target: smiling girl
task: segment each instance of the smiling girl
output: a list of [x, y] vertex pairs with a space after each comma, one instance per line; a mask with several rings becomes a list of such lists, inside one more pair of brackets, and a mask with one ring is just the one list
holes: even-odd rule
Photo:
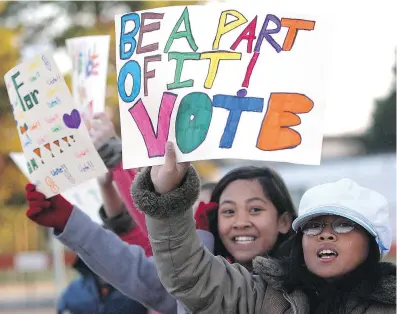
[[214, 254], [223, 256], [231, 261], [240, 263], [248, 269], [252, 269], [252, 259], [259, 255], [265, 255], [282, 254], [280, 249], [281, 245], [292, 233], [291, 225], [295, 215], [293, 203], [284, 182], [277, 173], [268, 168], [256, 167], [240, 167], [226, 174], [215, 187], [210, 201], [218, 204], [217, 208], [207, 212], [209, 223], [209, 230], [214, 236], [215, 242]]

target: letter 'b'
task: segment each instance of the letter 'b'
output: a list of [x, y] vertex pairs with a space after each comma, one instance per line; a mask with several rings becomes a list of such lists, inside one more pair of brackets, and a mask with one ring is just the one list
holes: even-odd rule
[[[134, 13], [130, 13], [122, 16], [121, 19], [121, 26], [119, 46], [120, 50], [120, 60], [126, 60], [131, 58], [135, 51], [136, 45], [136, 39], [134, 38], [138, 32], [140, 27], [140, 18], [138, 14]], [[125, 33], [126, 25], [128, 21], [134, 22], [134, 29], [128, 33]], [[126, 44], [131, 44], [130, 49], [126, 52]]]

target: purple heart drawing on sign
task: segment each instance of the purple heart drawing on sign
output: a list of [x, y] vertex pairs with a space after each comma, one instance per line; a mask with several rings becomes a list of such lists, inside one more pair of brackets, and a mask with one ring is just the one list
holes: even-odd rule
[[81, 123], [81, 119], [79, 111], [75, 109], [73, 109], [70, 115], [68, 114], [64, 114], [63, 116], [63, 120], [65, 124], [68, 128], [74, 129], [78, 129]]

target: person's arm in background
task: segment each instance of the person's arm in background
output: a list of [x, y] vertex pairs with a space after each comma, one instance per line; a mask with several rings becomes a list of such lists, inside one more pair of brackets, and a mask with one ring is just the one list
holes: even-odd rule
[[136, 207], [131, 197], [130, 191], [130, 187], [137, 173], [137, 169], [123, 169], [122, 160], [122, 147], [121, 140], [117, 135], [113, 124], [109, 116], [105, 113], [98, 113], [93, 115], [92, 128], [90, 133], [95, 147], [106, 166], [112, 174], [113, 181], [115, 184], [120, 195], [122, 201], [125, 205], [129, 213], [133, 218], [135, 222], [140, 228], [143, 234], [147, 235], [147, 232], [144, 215]]
[[104, 228], [90, 219], [87, 215], [64, 199], [60, 194], [48, 199], [41, 193], [37, 191], [34, 185], [28, 184], [26, 188], [26, 197], [29, 203], [29, 208], [26, 214], [29, 219], [42, 226], [54, 229], [54, 235], [65, 245], [79, 256], [89, 268], [103, 280], [108, 283], [127, 296], [136, 301], [163, 314], [175, 314], [177, 310], [176, 300], [163, 288], [158, 276], [153, 258], [148, 258], [140, 245], [129, 245], [113, 232]]
[[[159, 279], [153, 258], [147, 258], [148, 254], [144, 250], [142, 245], [128, 245], [126, 240], [121, 241], [124, 234], [118, 235], [92, 221], [89, 217], [76, 207], [74, 207], [59, 194], [47, 200], [43, 194], [36, 191], [34, 185], [28, 184], [26, 188], [29, 209], [26, 214], [33, 221], [39, 225], [46, 227], [54, 228], [55, 235], [61, 242], [78, 255], [91, 270], [105, 281], [109, 283], [118, 290], [132, 299], [137, 301], [164, 314], [175, 314], [177, 310], [177, 302], [164, 288]], [[203, 230], [196, 230], [201, 242], [212, 252], [214, 245], [214, 240], [212, 234], [204, 229], [207, 224], [201, 220], [197, 227]], [[115, 228], [109, 220], [104, 220], [104, 225], [108, 224], [109, 229]], [[124, 219], [122, 224], [117, 224], [118, 228], [129, 226]], [[187, 313], [180, 305], [177, 313]], [[131, 218], [126, 212], [124, 217]], [[132, 236], [132, 240], [136, 240], [137, 236]], [[117, 216], [112, 218], [114, 223]], [[139, 227], [134, 229], [139, 231]]]
[[145, 234], [144, 234], [128, 212], [123, 202], [117, 189], [113, 183], [113, 172], [111, 170], [103, 176], [98, 178], [98, 183], [103, 201], [103, 205], [98, 212], [105, 228], [110, 230], [117, 234], [121, 239], [129, 244], [133, 244], [141, 246], [145, 251], [147, 257], [151, 257], [152, 252], [149, 240]]
[[113, 184], [113, 173], [114, 172], [110, 171], [97, 179], [100, 191], [103, 201], [103, 206], [101, 209], [103, 213], [107, 218], [111, 218], [120, 215], [123, 211], [125, 207], [123, 202], [116, 188]]

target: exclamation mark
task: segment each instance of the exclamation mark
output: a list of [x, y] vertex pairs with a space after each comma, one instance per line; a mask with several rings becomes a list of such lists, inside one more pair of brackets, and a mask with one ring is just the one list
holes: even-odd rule
[[68, 148], [69, 147], [71, 146], [69, 142], [68, 143], [68, 138], [67, 137], [63, 137], [62, 140], [68, 144]]
[[238, 91], [237, 94], [238, 97], [244, 97], [247, 95], [247, 91], [246, 88], [248, 88], [251, 76], [254, 68], [256, 64], [257, 60], [259, 56], [259, 52], [257, 52], [255, 51], [251, 59], [247, 68], [244, 80], [242, 84], [243, 88]]
[[[272, 34], [276, 34], [280, 31], [281, 27], [281, 23], [279, 19], [275, 16], [271, 14], [267, 14], [267, 15], [263, 24], [260, 32], [254, 49], [254, 53], [251, 59], [247, 68], [245, 77], [243, 82], [242, 87], [246, 87], [241, 89], [237, 92], [237, 96], [241, 97], [245, 97], [248, 91], [244, 88], [248, 88], [250, 80], [253, 70], [255, 66], [260, 53], [261, 46], [264, 38], [265, 38], [278, 53], [282, 50], [275, 40], [271, 36]], [[269, 22], [273, 22], [277, 28], [268, 29]]]
[[41, 163], [44, 164], [43, 160], [41, 158], [41, 152], [40, 148], [37, 148], [33, 150], [36, 155], [41, 159]]
[[63, 151], [60, 147], [60, 145], [59, 140], [55, 140], [53, 143], [60, 148], [60, 153], [63, 153]]
[[55, 157], [52, 151], [49, 143], [47, 143], [43, 146], [46, 148], [50, 151], [53, 158]]

